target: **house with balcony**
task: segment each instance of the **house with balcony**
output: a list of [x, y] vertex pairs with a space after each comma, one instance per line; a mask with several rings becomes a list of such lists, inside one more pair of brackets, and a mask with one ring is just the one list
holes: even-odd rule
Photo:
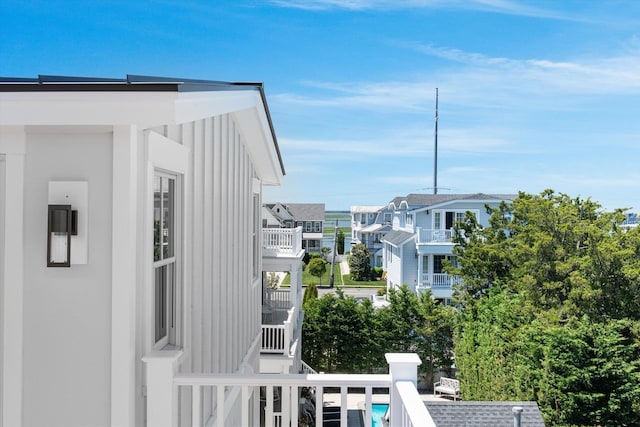
[[302, 227], [302, 241], [303, 249], [308, 252], [320, 252], [322, 247], [323, 235], [323, 226], [325, 219], [325, 204], [321, 203], [268, 203], [264, 205], [263, 220], [263, 227], [268, 228], [274, 227], [289, 228]]
[[[261, 341], [260, 372], [276, 374], [297, 374], [302, 370], [301, 351], [302, 342], [301, 337], [302, 323], [304, 314], [301, 307], [303, 290], [302, 285], [302, 267], [305, 251], [302, 247], [302, 227], [290, 228], [272, 228], [262, 228], [262, 274]], [[267, 285], [266, 275], [275, 272], [281, 272], [290, 274], [290, 288], [272, 288]]]
[[383, 245], [382, 240], [386, 233], [392, 230], [391, 224], [393, 213], [387, 206], [353, 206], [350, 208], [352, 233], [351, 240], [351, 245], [364, 244], [368, 250], [370, 255], [370, 265], [373, 267], [382, 267], [382, 253]]
[[[303, 235], [306, 224], [283, 230], [262, 227], [262, 186], [281, 184], [285, 172], [262, 84], [180, 79], [129, 75], [121, 79], [39, 76], [35, 78], [0, 78], [0, 427], [38, 426], [297, 426], [299, 421], [311, 417], [317, 425], [348, 425], [347, 398], [353, 390], [364, 391], [363, 413], [369, 424], [375, 388], [388, 389], [392, 425], [433, 425], [416, 389], [416, 368], [420, 361], [415, 354], [388, 354], [389, 374], [375, 375], [325, 375], [315, 373], [299, 360], [301, 258], [304, 254]], [[290, 291], [265, 288], [265, 271], [288, 271], [293, 278]], [[341, 390], [333, 411], [326, 410], [325, 389]]]
[[453, 251], [453, 230], [456, 223], [464, 219], [467, 212], [472, 213], [481, 225], [488, 225], [489, 216], [486, 211], [486, 206], [497, 208], [502, 201], [510, 202], [514, 200], [516, 195], [477, 194], [412, 194], [402, 197], [396, 197], [389, 204], [387, 208], [393, 212], [392, 230], [384, 236], [383, 262], [387, 277], [387, 288], [398, 287], [404, 284], [418, 292], [429, 289], [433, 297], [447, 303], [452, 297], [453, 287], [460, 279], [445, 272], [443, 268], [445, 260], [455, 266], [457, 261]]

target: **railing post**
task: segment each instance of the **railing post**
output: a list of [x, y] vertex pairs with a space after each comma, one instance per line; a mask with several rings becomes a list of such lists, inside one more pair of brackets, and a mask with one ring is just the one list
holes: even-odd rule
[[391, 377], [390, 396], [390, 425], [398, 425], [399, 421], [402, 417], [402, 401], [395, 385], [396, 381], [411, 381], [417, 388], [417, 368], [422, 362], [416, 353], [386, 353], [385, 357], [389, 366], [389, 373]]
[[176, 386], [174, 384], [174, 378], [176, 371], [178, 361], [183, 352], [181, 350], [169, 351], [154, 352], [142, 358], [146, 366], [147, 412], [147, 426], [176, 426], [178, 419]]
[[292, 330], [291, 332], [292, 323], [290, 319], [292, 314], [290, 309], [288, 318], [284, 323], [284, 338], [283, 353], [284, 355], [288, 355], [290, 350], [291, 342]]

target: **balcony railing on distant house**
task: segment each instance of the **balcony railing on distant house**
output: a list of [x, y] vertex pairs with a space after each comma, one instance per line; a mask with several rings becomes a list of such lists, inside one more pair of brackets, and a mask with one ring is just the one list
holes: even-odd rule
[[[363, 411], [365, 425], [372, 425], [372, 411], [373, 389], [388, 389], [390, 425], [401, 427], [423, 426], [436, 427], [416, 388], [417, 378], [417, 367], [421, 362], [416, 354], [388, 353], [386, 357], [389, 367], [389, 374], [375, 375], [307, 374], [290, 375], [274, 374], [229, 374], [223, 375], [201, 374], [176, 374], [180, 353], [171, 358], [150, 356], [145, 358], [147, 377], [147, 425], [160, 426], [178, 426], [182, 422], [190, 426], [214, 425], [219, 426], [229, 425], [227, 417], [232, 407], [240, 408], [240, 419], [234, 420], [236, 424], [246, 426], [260, 424], [252, 416], [251, 396], [261, 397], [260, 416], [266, 427], [294, 427], [304, 420], [313, 421], [314, 425], [322, 426], [325, 415], [324, 391], [329, 387], [340, 390], [337, 409], [340, 427], [347, 427], [348, 412], [356, 408], [348, 408], [348, 395], [352, 392], [364, 393]], [[306, 396], [313, 395], [316, 404], [310, 405], [300, 399], [304, 388]], [[177, 396], [186, 397], [190, 410], [179, 404]], [[179, 406], [188, 411], [182, 418], [177, 416]]]
[[450, 288], [454, 285], [461, 283], [460, 277], [456, 275], [450, 275], [446, 273], [422, 273], [422, 280], [420, 286], [427, 288]]
[[427, 229], [417, 228], [418, 244], [430, 244], [447, 243], [451, 243], [454, 236], [454, 230], [450, 229], [446, 230], [440, 229]]
[[263, 256], [294, 255], [298, 254], [302, 249], [302, 227], [298, 227], [294, 228], [262, 228]]

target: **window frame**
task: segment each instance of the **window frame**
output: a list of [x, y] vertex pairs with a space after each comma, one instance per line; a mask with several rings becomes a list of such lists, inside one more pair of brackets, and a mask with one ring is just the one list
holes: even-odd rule
[[[152, 346], [154, 350], [181, 348], [183, 344], [182, 314], [184, 287], [182, 271], [182, 259], [183, 249], [182, 245], [183, 229], [184, 189], [183, 178], [181, 174], [154, 167], [153, 173], [152, 194], [153, 199], [152, 206], [153, 212], [152, 219], [153, 234], [152, 281], [152, 303], [151, 307], [152, 335]], [[170, 219], [173, 230], [172, 237], [173, 253], [165, 258], [161, 243], [160, 257], [156, 258], [156, 249], [155, 182], [157, 177], [169, 180], [173, 180], [173, 197], [171, 197], [173, 218]], [[165, 298], [163, 305], [166, 332], [158, 338], [158, 273], [159, 269], [169, 270], [170, 265], [173, 271], [169, 273], [172, 282], [167, 281], [167, 276], [164, 276], [165, 280], [162, 286]], [[162, 222], [164, 209], [162, 204], [163, 200], [160, 196], [160, 225]]]

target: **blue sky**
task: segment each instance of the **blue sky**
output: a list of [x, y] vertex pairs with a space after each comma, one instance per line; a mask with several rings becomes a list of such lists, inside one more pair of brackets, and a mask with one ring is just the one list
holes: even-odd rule
[[469, 0], [246, 0], [224, 1], [167, 0], [152, 1], [120, 0], [64, 1], [0, 0], [0, 76], [32, 77], [41, 74], [110, 77], [138, 74], [219, 80], [263, 82], [287, 173], [281, 187], [266, 190], [265, 201], [322, 202], [331, 210], [348, 209], [353, 205], [384, 205], [394, 197], [414, 192], [432, 192], [435, 88], [439, 88], [438, 183], [440, 193], [492, 193], [539, 192], [547, 188], [597, 201], [606, 209], [628, 207], [640, 212], [640, 2], [587, 0], [565, 1]]

